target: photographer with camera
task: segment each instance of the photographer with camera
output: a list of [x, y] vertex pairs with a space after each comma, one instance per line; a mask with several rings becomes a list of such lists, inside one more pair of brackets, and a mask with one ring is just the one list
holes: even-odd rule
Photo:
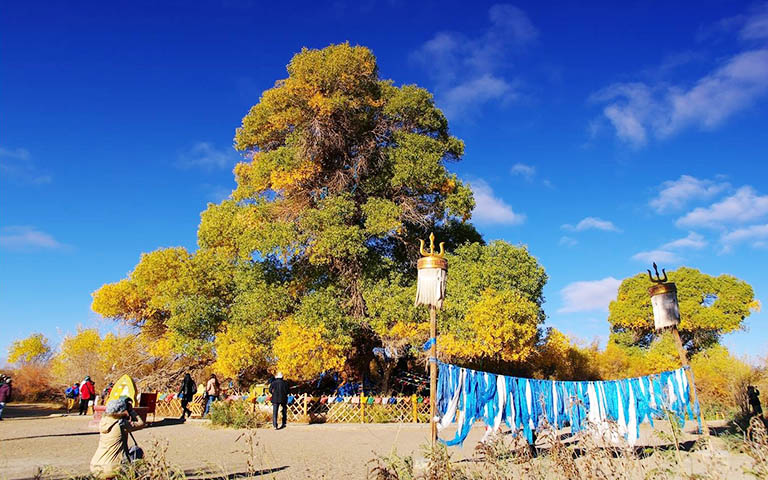
[[143, 457], [143, 451], [136, 445], [128, 449], [127, 439], [131, 432], [145, 427], [145, 423], [135, 412], [132, 408], [132, 402], [130, 398], [122, 397], [116, 400], [112, 400], [107, 403], [106, 409], [99, 425], [100, 438], [98, 447], [91, 461], [91, 472], [99, 478], [108, 479], [116, 476], [124, 462], [131, 462]]

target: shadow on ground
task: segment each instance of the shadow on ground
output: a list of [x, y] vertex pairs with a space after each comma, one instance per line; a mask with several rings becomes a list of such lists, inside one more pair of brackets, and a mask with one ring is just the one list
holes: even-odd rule
[[24, 418], [37, 418], [50, 416], [56, 414], [67, 414], [66, 409], [60, 406], [53, 404], [18, 404], [8, 403], [3, 410], [3, 419]]
[[198, 470], [191, 470], [185, 471], [186, 478], [197, 480], [225, 480], [244, 479], [258, 477], [275, 473], [288, 469], [290, 467], [286, 466], [257, 470], [250, 473], [246, 472], [240, 472], [227, 474], [223, 474], [210, 472], [201, 472]]

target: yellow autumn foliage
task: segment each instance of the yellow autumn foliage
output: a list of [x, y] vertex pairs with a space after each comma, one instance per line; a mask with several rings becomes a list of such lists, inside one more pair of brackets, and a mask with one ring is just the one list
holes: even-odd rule
[[292, 318], [288, 318], [280, 325], [279, 334], [272, 349], [277, 359], [276, 368], [287, 378], [298, 380], [306, 380], [311, 379], [323, 372], [331, 370], [339, 371], [343, 368], [347, 358], [344, 345], [326, 338], [329, 332], [324, 326], [307, 327], [300, 325]]
[[469, 328], [460, 335], [449, 333], [439, 338], [440, 352], [449, 357], [476, 358], [480, 357], [503, 362], [523, 362], [533, 353], [538, 335], [539, 309], [537, 305], [516, 291], [512, 290], [497, 291], [492, 289], [486, 289], [478, 300], [467, 312], [465, 325]]
[[550, 328], [544, 341], [538, 348], [535, 355], [530, 361], [533, 366], [533, 377], [562, 380], [592, 380], [601, 378], [596, 359], [600, 353], [596, 343], [584, 346], [573, 340], [555, 328]]
[[50, 357], [51, 349], [45, 336], [40, 333], [35, 333], [24, 339], [13, 342], [9, 349], [8, 362], [12, 364], [17, 363], [27, 364], [34, 363], [41, 364], [46, 362]]
[[217, 356], [212, 368], [218, 373], [226, 377], [236, 378], [251, 370], [257, 371], [267, 369], [270, 365], [268, 361], [271, 351], [270, 344], [264, 342], [259, 330], [236, 324], [230, 324], [225, 331], [217, 335], [215, 342]]

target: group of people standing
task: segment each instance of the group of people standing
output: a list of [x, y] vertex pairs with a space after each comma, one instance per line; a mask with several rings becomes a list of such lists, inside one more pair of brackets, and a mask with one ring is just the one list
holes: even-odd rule
[[74, 406], [79, 404], [79, 415], [86, 415], [88, 410], [89, 404], [93, 403], [95, 406], [96, 396], [95, 383], [91, 380], [90, 376], [86, 376], [82, 382], [78, 383], [76, 382], [66, 389], [65, 394], [67, 401], [67, 411], [69, 412]]
[[[278, 372], [270, 383], [269, 390], [271, 396], [273, 407], [273, 425], [274, 429], [285, 428], [287, 419], [287, 410], [288, 388], [287, 384], [283, 378], [282, 373]], [[182, 413], [179, 420], [184, 420], [192, 415], [192, 413], [188, 406], [193, 399], [198, 390], [194, 381], [189, 373], [186, 373], [183, 378], [177, 396], [181, 401]], [[210, 412], [212, 403], [218, 399], [221, 393], [221, 386], [215, 374], [211, 374], [204, 388], [205, 396], [205, 405], [203, 413], [203, 418], [207, 417]], [[282, 410], [282, 422], [279, 428], [277, 421], [280, 407]]]
[[[185, 373], [177, 395], [181, 402], [182, 412], [179, 420], [184, 420], [192, 415], [192, 413], [188, 406], [193, 400], [198, 388], [195, 382], [189, 373]], [[218, 399], [221, 393], [221, 386], [215, 374], [212, 373], [204, 388], [205, 396], [205, 405], [203, 415], [204, 418], [209, 414], [212, 403]]]

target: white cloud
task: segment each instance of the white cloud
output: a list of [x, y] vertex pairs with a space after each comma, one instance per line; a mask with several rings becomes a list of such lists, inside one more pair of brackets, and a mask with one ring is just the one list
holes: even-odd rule
[[190, 148], [179, 155], [177, 166], [184, 168], [193, 168], [197, 167], [207, 169], [233, 167], [240, 158], [236, 151], [232, 148], [216, 149], [210, 142], [198, 142]]
[[522, 176], [528, 181], [532, 181], [536, 173], [536, 169], [535, 166], [525, 164], [521, 163], [517, 163], [511, 167], [510, 173], [513, 175]]
[[29, 151], [23, 148], [11, 149], [0, 147], [0, 176], [7, 178], [20, 183], [37, 185], [50, 183], [52, 180], [52, 176], [44, 172], [39, 169], [32, 160]]
[[676, 264], [680, 262], [681, 258], [677, 253], [661, 249], [646, 251], [639, 252], [631, 257], [633, 259], [648, 264], [655, 263], [662, 264]]
[[[652, 84], [641, 82], [615, 83], [597, 92], [589, 98], [593, 101], [604, 105], [602, 115], [613, 127], [618, 138], [635, 147], [640, 147], [646, 144], [651, 136], [658, 139], [666, 138], [688, 128], [697, 128], [703, 130], [712, 130], [737, 113], [750, 107], [768, 93], [768, 49], [762, 46], [739, 52], [723, 60], [716, 68], [689, 85], [660, 82]], [[768, 38], [768, 9], [764, 8], [746, 17], [741, 33], [742, 38], [755, 40]]]
[[562, 229], [570, 231], [579, 232], [591, 229], [601, 230], [606, 231], [621, 232], [621, 230], [615, 226], [612, 222], [595, 217], [586, 217], [579, 222], [574, 226], [570, 224], [565, 224], [561, 226]]
[[578, 244], [577, 240], [571, 237], [567, 236], [562, 236], [559, 241], [559, 245], [563, 246], [572, 247]]
[[749, 40], [759, 40], [768, 38], [768, 3], [765, 3], [758, 7], [746, 18], [743, 26], [740, 32], [740, 36], [744, 39]]
[[508, 102], [515, 99], [517, 96], [512, 85], [502, 78], [490, 74], [486, 74], [480, 77], [459, 84], [442, 91], [440, 104], [447, 116], [454, 117], [458, 114], [465, 113], [470, 106], [482, 104], [492, 100], [499, 99], [504, 102]]
[[563, 306], [557, 311], [560, 313], [569, 313], [587, 311], [607, 311], [609, 303], [616, 298], [621, 281], [612, 277], [608, 277], [603, 279], [594, 281], [580, 281], [569, 284], [560, 291], [563, 301]]
[[449, 118], [456, 118], [469, 115], [481, 105], [491, 102], [507, 103], [517, 98], [516, 81], [507, 79], [504, 72], [510, 67], [509, 56], [516, 50], [534, 40], [539, 34], [526, 14], [520, 8], [506, 4], [499, 4], [491, 7], [488, 12], [490, 24], [484, 32], [476, 37], [468, 37], [459, 33], [447, 32], [440, 32], [436, 34], [411, 55], [411, 59], [424, 67], [436, 82], [437, 103]]
[[676, 225], [680, 227], [699, 227], [718, 228], [729, 223], [746, 223], [762, 217], [768, 214], [768, 195], [759, 196], [751, 186], [745, 186], [738, 189], [735, 194], [709, 206], [696, 208], [677, 220]]
[[693, 200], [708, 199], [719, 193], [729, 187], [729, 183], [701, 179], [688, 175], [683, 175], [677, 180], [666, 181], [662, 183], [658, 196], [652, 199], [649, 204], [656, 212], [661, 213], [680, 209]]
[[517, 225], [525, 221], [525, 215], [514, 212], [511, 206], [510, 206], [501, 199], [495, 196], [493, 191], [489, 185], [483, 180], [477, 179], [469, 182], [474, 194], [476, 205], [473, 214], [473, 218], [477, 223]]
[[21, 251], [46, 249], [53, 250], [64, 248], [66, 246], [59, 242], [52, 236], [33, 227], [29, 226], [8, 226], [0, 229], [0, 247], [9, 250]]
[[688, 236], [667, 243], [661, 246], [661, 250], [676, 250], [689, 248], [694, 249], [700, 249], [705, 247], [708, 243], [703, 236], [695, 232], [689, 232]]
[[720, 238], [723, 245], [723, 250], [727, 252], [731, 251], [735, 245], [743, 243], [749, 243], [754, 247], [764, 247], [768, 238], [768, 224], [762, 225], [754, 225], [747, 227], [734, 230], [725, 234]]

